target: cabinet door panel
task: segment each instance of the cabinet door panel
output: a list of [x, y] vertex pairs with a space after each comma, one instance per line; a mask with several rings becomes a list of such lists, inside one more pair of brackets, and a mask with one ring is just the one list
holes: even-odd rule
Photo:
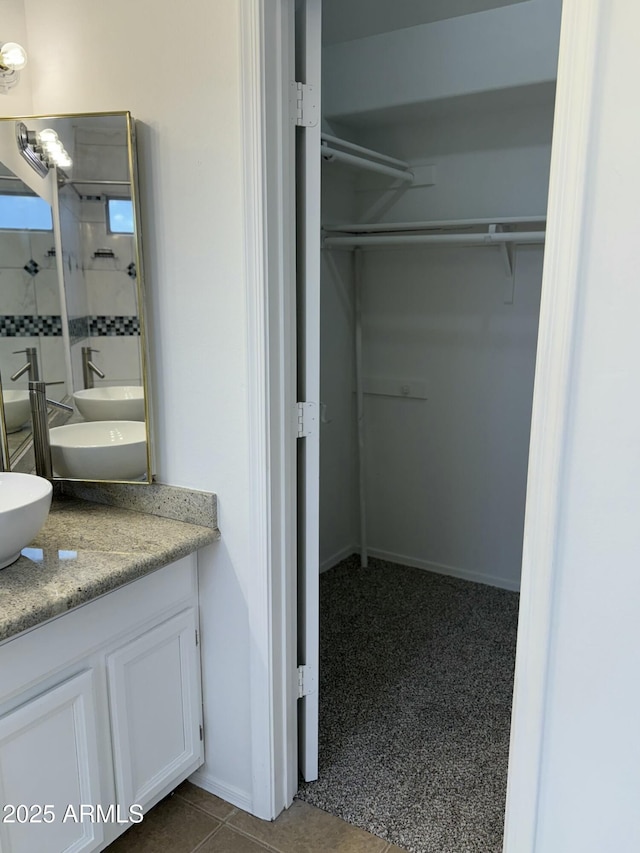
[[[49, 853], [79, 853], [97, 848], [103, 839], [102, 825], [91, 821], [90, 815], [80, 821], [80, 806], [100, 803], [92, 673], [86, 670], [0, 718], [0, 802], [4, 809], [0, 823], [0, 853], [33, 853], [40, 850]], [[5, 822], [12, 813], [11, 806], [30, 807], [26, 823], [24, 807], [13, 815], [15, 822]], [[38, 806], [51, 806], [45, 813], [38, 813]]]
[[147, 803], [174, 777], [198, 760], [201, 754], [199, 657], [196, 642], [196, 614], [194, 608], [179, 614], [109, 655], [107, 663], [117, 798], [123, 808]]

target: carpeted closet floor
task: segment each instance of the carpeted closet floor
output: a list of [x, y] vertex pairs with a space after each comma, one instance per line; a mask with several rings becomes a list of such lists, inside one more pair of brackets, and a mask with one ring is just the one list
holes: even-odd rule
[[497, 853], [501, 852], [517, 622], [518, 594], [372, 559], [368, 569], [360, 569], [358, 557], [351, 557], [321, 576], [320, 725], [320, 774], [317, 782], [302, 785], [297, 797], [415, 853]]

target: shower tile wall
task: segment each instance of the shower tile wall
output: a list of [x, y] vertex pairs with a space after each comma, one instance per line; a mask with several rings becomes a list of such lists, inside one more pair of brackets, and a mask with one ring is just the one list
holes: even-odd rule
[[[25, 363], [25, 356], [15, 352], [30, 347], [37, 347], [42, 379], [46, 381], [64, 380], [66, 375], [60, 311], [60, 300], [53, 248], [53, 231], [35, 232], [4, 230], [0, 232], [0, 288], [2, 311], [0, 318], [0, 375], [6, 388], [25, 390], [29, 386], [27, 373], [12, 383], [9, 377]], [[59, 398], [65, 395], [65, 385], [50, 387], [51, 394]]]
[[[87, 344], [99, 351], [93, 360], [105, 374], [104, 381], [95, 376], [95, 385], [141, 384], [141, 369], [134, 239], [132, 235], [108, 233], [106, 199], [99, 185], [77, 185], [83, 199], [76, 197], [74, 215], [76, 220], [78, 261], [82, 271], [85, 304], [83, 316], [87, 318], [86, 336], [73, 344], [73, 368], [76, 385], [82, 385], [81, 347]], [[128, 180], [126, 136], [119, 131], [78, 129], [75, 140], [74, 177], [78, 179], [107, 180]]]

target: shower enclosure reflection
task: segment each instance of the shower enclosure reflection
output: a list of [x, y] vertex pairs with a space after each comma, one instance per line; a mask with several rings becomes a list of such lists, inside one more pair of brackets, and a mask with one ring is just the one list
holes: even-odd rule
[[[12, 287], [0, 287], [0, 366], [11, 468], [23, 470], [29, 465], [29, 416], [14, 434], [10, 411], [16, 391], [25, 393], [34, 372], [25, 366], [29, 353], [14, 354], [16, 350], [34, 350], [41, 379], [48, 383], [62, 380], [62, 385], [47, 385], [46, 396], [73, 406], [70, 423], [49, 431], [54, 460], [54, 477], [150, 482], [151, 470], [147, 379], [133, 121], [127, 112], [53, 117], [30, 117], [0, 120], [0, 158], [3, 162], [2, 174], [21, 204], [39, 204], [49, 217], [36, 228], [18, 230], [0, 222], [0, 276], [6, 271]], [[120, 469], [116, 455], [106, 474], [95, 475], [96, 468], [84, 461], [101, 451], [94, 436], [106, 435], [113, 454], [126, 445], [128, 456], [133, 452], [129, 435], [135, 433], [135, 464]], [[63, 148], [67, 160], [60, 166], [52, 167], [47, 146], [52, 139]], [[103, 429], [71, 429], [73, 423], [102, 421]], [[31, 168], [35, 156], [46, 162], [46, 168]], [[28, 139], [29, 151], [16, 150], [16, 134], [23, 149]]]
[[30, 445], [31, 427], [28, 388], [29, 379], [62, 383], [49, 388], [49, 396], [60, 401], [72, 391], [67, 376], [63, 330], [61, 319], [61, 292], [57, 268], [51, 204], [40, 197], [5, 165], [0, 162], [0, 377], [3, 383], [3, 397], [8, 448], [14, 469], [18, 468]]

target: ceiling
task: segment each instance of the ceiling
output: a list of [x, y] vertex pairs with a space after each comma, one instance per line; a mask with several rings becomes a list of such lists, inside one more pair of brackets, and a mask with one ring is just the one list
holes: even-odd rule
[[391, 31], [488, 10], [531, 0], [323, 0], [322, 6], [323, 26], [323, 44], [332, 44], [371, 36]]

